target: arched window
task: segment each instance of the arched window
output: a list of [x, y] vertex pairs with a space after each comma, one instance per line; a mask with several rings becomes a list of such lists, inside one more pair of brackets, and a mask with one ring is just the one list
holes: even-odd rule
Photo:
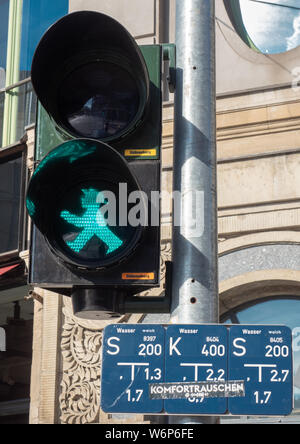
[[261, 300], [257, 303], [251, 303], [241, 306], [235, 308], [223, 315], [221, 321], [228, 324], [234, 323], [245, 324], [261, 324], [270, 325], [275, 324], [280, 325], [285, 325], [291, 328], [293, 333], [294, 373], [294, 390], [295, 412], [299, 414], [300, 412], [300, 297], [282, 296], [283, 297], [271, 298]]
[[235, 29], [246, 44], [251, 48], [259, 52], [266, 54], [276, 54], [288, 51], [300, 45], [300, 7], [299, 0], [223, 0], [228, 14]]

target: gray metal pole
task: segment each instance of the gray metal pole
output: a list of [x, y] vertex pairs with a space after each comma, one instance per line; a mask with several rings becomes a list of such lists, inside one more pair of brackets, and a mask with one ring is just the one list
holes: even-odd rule
[[[174, 204], [173, 238], [173, 273], [171, 323], [218, 323], [217, 225], [216, 172], [215, 69], [215, 18], [214, 0], [176, 0], [176, 38], [177, 64], [175, 110], [174, 175], [174, 191], [179, 191], [181, 198], [181, 212]], [[169, 417], [169, 423], [214, 423], [214, 418], [206, 417]]]
[[[174, 171], [174, 191], [179, 191], [181, 196], [181, 214], [175, 217], [173, 231], [173, 263], [172, 308], [171, 319], [173, 323], [218, 323], [218, 317], [217, 233], [216, 167], [215, 75], [214, 10], [214, 0], [176, 0], [176, 39], [177, 63], [175, 113]], [[192, 225], [193, 219], [196, 219], [196, 225]]]

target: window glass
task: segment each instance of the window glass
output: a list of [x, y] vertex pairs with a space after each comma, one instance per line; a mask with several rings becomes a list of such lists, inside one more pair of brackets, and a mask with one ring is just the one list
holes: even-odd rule
[[237, 313], [238, 320], [241, 324], [245, 323], [262, 324], [280, 324], [287, 325], [292, 329], [300, 325], [300, 300], [286, 299], [281, 299], [277, 300], [271, 300], [254, 305]]
[[0, 89], [5, 86], [5, 74], [6, 62], [7, 50], [8, 28], [9, 6], [9, 0], [0, 0]]
[[[34, 305], [32, 300], [28, 301], [23, 300], [25, 293], [20, 301], [17, 296], [15, 301], [0, 305], [0, 326], [5, 332], [5, 339], [6, 351], [0, 351], [0, 425], [5, 424], [29, 424], [30, 381], [31, 374], [32, 358], [33, 320]], [[0, 296], [7, 296], [3, 291]]]
[[36, 109], [37, 99], [35, 94], [33, 90], [31, 82], [29, 82], [21, 86], [13, 89], [12, 88], [11, 92], [18, 97], [17, 121], [16, 130], [16, 140], [21, 139], [24, 135], [26, 127], [34, 123], [36, 118]]
[[224, 3], [231, 19], [237, 31], [243, 40], [251, 47], [262, 53], [269, 54], [281, 53], [292, 49], [300, 45], [300, 7], [299, 0], [225, 0]]
[[0, 254], [19, 249], [19, 220], [20, 202], [21, 182], [22, 160], [22, 156], [16, 159], [0, 163], [0, 245]]
[[60, 18], [68, 13], [68, 0], [23, 0], [22, 38], [21, 43], [20, 80], [27, 78], [30, 74], [31, 64], [35, 49], [40, 39], [46, 30], [55, 22]]
[[[23, 0], [22, 18], [21, 41], [20, 70], [19, 81], [30, 77], [31, 65], [35, 49], [40, 39], [46, 30], [55, 22], [64, 15], [68, 14], [68, 0], [52, 0], [50, 3], [49, 0]], [[15, 131], [13, 136], [14, 140], [7, 140], [9, 144], [21, 138], [24, 134], [26, 126], [35, 123], [36, 109], [36, 97], [33, 91], [31, 83], [16, 88], [8, 93], [17, 99], [17, 111], [16, 115], [10, 115], [10, 125], [15, 127]], [[0, 96], [0, 143], [2, 139], [3, 105], [3, 100]], [[0, 86], [1, 84], [1, 67], [0, 69]], [[7, 38], [6, 40], [5, 49], [7, 44]], [[1, 60], [1, 52], [0, 54], [0, 62]]]
[[300, 299], [283, 298], [281, 299], [272, 299], [256, 304], [244, 309], [240, 309], [238, 308], [233, 311], [224, 319], [225, 323], [230, 323], [230, 319], [232, 322], [235, 317], [235, 321], [241, 324], [270, 324], [285, 325], [291, 328], [293, 333], [294, 383], [295, 412], [300, 413]]

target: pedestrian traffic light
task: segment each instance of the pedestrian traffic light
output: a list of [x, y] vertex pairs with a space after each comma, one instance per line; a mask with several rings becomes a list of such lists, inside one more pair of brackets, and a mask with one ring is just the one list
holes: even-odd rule
[[[128, 200], [131, 193], [135, 192], [139, 193], [139, 185], [123, 158], [117, 151], [102, 142], [90, 139], [75, 139], [61, 144], [40, 162], [29, 184], [27, 200], [27, 208], [36, 226], [45, 237], [49, 246], [56, 257], [76, 270], [85, 270], [89, 271], [105, 269], [117, 263], [131, 254], [141, 240], [143, 229], [143, 223], [131, 225], [127, 219], [128, 213]], [[32, 271], [39, 272], [39, 262]]]
[[35, 158], [37, 166], [29, 183], [27, 195], [27, 208], [33, 222], [29, 280], [32, 285], [72, 296], [75, 314], [90, 317], [94, 312], [106, 310], [113, 311], [116, 295], [127, 297], [160, 284], [160, 227], [159, 198], [160, 189], [162, 108], [161, 87], [162, 45], [138, 46], [127, 30], [113, 18], [97, 12], [81, 11], [67, 15], [54, 24], [44, 35], [38, 45], [32, 62], [32, 83], [38, 99]]

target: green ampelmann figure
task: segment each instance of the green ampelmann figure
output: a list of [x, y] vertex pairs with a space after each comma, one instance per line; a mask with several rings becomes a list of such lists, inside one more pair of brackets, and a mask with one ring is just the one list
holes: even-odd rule
[[92, 238], [93, 236], [97, 236], [100, 240], [106, 244], [108, 248], [106, 255], [110, 254], [122, 246], [123, 241], [116, 236], [109, 228], [105, 219], [102, 213], [99, 209], [101, 204], [104, 200], [102, 193], [94, 189], [85, 189], [81, 191], [83, 194], [81, 201], [82, 208], [86, 209], [86, 210], [82, 217], [72, 214], [68, 211], [61, 211], [61, 217], [75, 227], [83, 229], [74, 240], [65, 242], [75, 252], [79, 253]]

